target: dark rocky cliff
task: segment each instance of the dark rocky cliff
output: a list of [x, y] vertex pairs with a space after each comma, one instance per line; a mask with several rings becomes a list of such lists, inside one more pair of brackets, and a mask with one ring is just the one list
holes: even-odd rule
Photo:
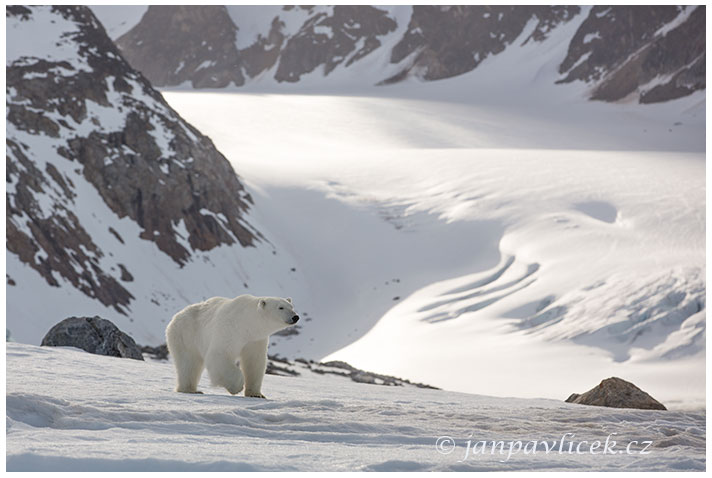
[[224, 6], [150, 6], [139, 23], [131, 30], [117, 39], [117, 43], [132, 64], [158, 86], [173, 86], [189, 82], [195, 88], [218, 88], [230, 85], [242, 86], [250, 79], [276, 66], [274, 77], [281, 82], [296, 82], [303, 75], [323, 65], [326, 75], [338, 64], [348, 65], [377, 49], [381, 44], [378, 37], [395, 30], [396, 24], [385, 12], [369, 6], [335, 6], [330, 15], [312, 7], [289, 6], [284, 9], [305, 11], [308, 18], [295, 34], [288, 37], [282, 32], [286, 24], [277, 16], [272, 22], [267, 35], [258, 39], [247, 48], [237, 49], [236, 38], [240, 33]]
[[156, 85], [177, 85], [189, 80], [197, 88], [219, 88], [230, 84], [243, 85], [245, 80], [241, 70], [241, 59], [235, 45], [236, 28], [230, 19], [224, 6], [150, 6], [146, 12], [140, 23], [127, 33], [117, 42], [125, 52], [131, 52], [130, 62]]
[[[327, 78], [339, 65], [345, 68], [366, 58], [376, 59], [385, 68], [379, 84], [392, 84], [411, 76], [430, 81], [461, 75], [476, 69], [487, 58], [530, 41], [543, 42], [555, 30], [572, 21], [581, 22], [568, 41], [568, 52], [559, 65], [560, 83], [582, 81], [591, 86], [591, 100], [618, 101], [631, 95], [642, 103], [666, 101], [705, 88], [705, 7], [649, 6], [580, 7], [576, 6], [471, 6], [398, 6], [409, 15], [396, 15], [382, 7], [361, 6], [309, 7], [287, 6], [277, 10], [264, 31], [249, 46], [237, 49], [236, 39], [241, 38], [243, 27], [265, 20], [252, 18], [250, 12], [239, 7], [205, 6], [176, 6], [150, 7], [137, 25], [116, 41], [127, 59], [156, 85], [169, 86], [189, 83], [196, 88], [209, 87], [242, 86], [265, 74], [271, 75], [276, 82], [296, 83], [307, 73], [319, 71]], [[527, 37], [514, 44], [526, 31]]]
[[409, 74], [415, 73], [425, 80], [436, 80], [459, 75], [473, 70], [488, 56], [500, 53], [517, 39], [531, 20], [537, 22], [534, 30], [525, 41], [542, 41], [550, 30], [563, 22], [568, 21], [580, 11], [580, 7], [512, 6], [414, 6], [408, 29], [402, 39], [391, 51], [391, 63], [399, 63], [411, 54], [416, 55], [413, 61], [391, 80], [402, 78]]
[[[594, 6], [570, 42], [568, 54], [560, 66], [560, 72], [566, 75], [561, 82], [581, 80], [597, 84], [591, 99], [610, 101], [616, 101], [638, 91], [641, 103], [659, 102], [687, 95], [694, 91], [705, 88], [705, 6], [690, 7], [684, 12], [677, 6], [616, 6], [610, 7]], [[676, 21], [680, 22], [677, 27], [667, 28]], [[656, 84], [648, 85], [657, 79]]]

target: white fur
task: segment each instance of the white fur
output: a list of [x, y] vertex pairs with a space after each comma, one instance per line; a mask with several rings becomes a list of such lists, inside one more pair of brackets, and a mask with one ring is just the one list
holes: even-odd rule
[[177, 392], [197, 393], [197, 386], [204, 367], [208, 370], [213, 385], [225, 387], [231, 394], [238, 394], [245, 387], [245, 396], [262, 397], [261, 387], [266, 368], [268, 340], [270, 335], [293, 324], [292, 318], [296, 316], [290, 299], [242, 295], [231, 299], [216, 297], [186, 307], [173, 317], [166, 330], [167, 345], [177, 372]]

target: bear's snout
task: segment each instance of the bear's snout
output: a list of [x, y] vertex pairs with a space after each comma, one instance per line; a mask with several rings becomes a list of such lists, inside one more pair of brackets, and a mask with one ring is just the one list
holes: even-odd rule
[[290, 323], [294, 324], [297, 323], [298, 319], [299, 321], [299, 317], [298, 315], [294, 315], [291, 320], [292, 322]]

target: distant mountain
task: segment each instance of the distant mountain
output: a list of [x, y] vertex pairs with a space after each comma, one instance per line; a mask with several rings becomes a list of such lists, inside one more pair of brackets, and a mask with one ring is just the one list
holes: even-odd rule
[[560, 82], [581, 80], [595, 84], [592, 99], [615, 101], [639, 90], [640, 103], [654, 103], [688, 95], [697, 90], [705, 89], [705, 7], [659, 6], [655, 7], [631, 6], [595, 6], [572, 38], [567, 55], [559, 69], [560, 73], [567, 75]]
[[[137, 25], [118, 39], [117, 43], [133, 65], [145, 73], [156, 86], [178, 85], [187, 81], [197, 88], [221, 88], [231, 84], [241, 86], [267, 71], [279, 82], [296, 82], [305, 74], [322, 65], [327, 74], [338, 65], [347, 66], [377, 49], [381, 44], [378, 38], [396, 30], [397, 23], [384, 11], [370, 6], [304, 7], [264, 7], [266, 13], [274, 10], [275, 16], [269, 21], [267, 15], [259, 19], [268, 22], [261, 33], [245, 43], [234, 20], [251, 24], [252, 19], [243, 17], [242, 7], [206, 6], [150, 6]], [[244, 11], [254, 14], [256, 6]]]
[[544, 40], [550, 31], [559, 25], [569, 21], [580, 12], [580, 7], [518, 6], [414, 6], [406, 32], [391, 52], [390, 62], [404, 65], [399, 73], [384, 82], [393, 82], [401, 80], [408, 76], [416, 76], [425, 80], [435, 80], [452, 77], [472, 71], [489, 56], [498, 54], [511, 45], [527, 30], [523, 43]]
[[[207, 138], [180, 117], [140, 73], [133, 69], [124, 59], [89, 8], [69, 6], [43, 7], [6, 7], [7, 42], [7, 96], [6, 203], [8, 308], [21, 314], [38, 304], [22, 305], [39, 292], [36, 278], [67, 293], [71, 288], [125, 316], [131, 311], [160, 309], [163, 321], [176, 309], [164, 305], [179, 295], [169, 283], [180, 282], [189, 290], [194, 277], [183, 269], [199, 253], [234, 244], [238, 250], [264, 242], [263, 236], [244, 219], [252, 200], [229, 163]], [[22, 318], [8, 312], [8, 327], [16, 326]], [[40, 324], [65, 318], [61, 316], [37, 319]], [[143, 271], [160, 266], [149, 278]], [[49, 306], [61, 314], [58, 303]], [[175, 303], [186, 305], [186, 296]], [[233, 279], [242, 286], [240, 276]]]
[[[561, 83], [583, 81], [591, 86], [591, 100], [615, 101], [631, 96], [642, 103], [659, 102], [684, 96], [705, 87], [705, 6], [616, 6], [612, 7], [544, 6], [404, 6], [397, 7], [365, 6], [252, 6], [150, 6], [136, 26], [115, 40], [126, 58], [157, 86], [190, 85], [195, 88], [219, 88], [245, 85], [268, 78], [278, 83], [297, 83], [314, 74], [328, 83], [338, 69], [366, 84], [391, 84], [410, 77], [432, 81], [464, 74], [478, 68], [486, 58], [531, 41], [542, 42], [555, 30], [572, 22], [578, 26], [568, 41], [568, 52], [558, 66]], [[364, 76], [358, 66], [366, 63], [373, 74]]]

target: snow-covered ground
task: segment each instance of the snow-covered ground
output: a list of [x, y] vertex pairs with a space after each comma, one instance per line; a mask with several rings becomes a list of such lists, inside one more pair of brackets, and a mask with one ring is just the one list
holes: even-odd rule
[[518, 113], [512, 100], [500, 107], [486, 102], [482, 93], [454, 102], [455, 91], [465, 92], [464, 84], [491, 81], [473, 73], [470, 78], [369, 90], [360, 95], [336, 95], [215, 92], [163, 92], [171, 105], [212, 139], [246, 181], [257, 203], [250, 220], [270, 233], [277, 249], [292, 256], [306, 286], [293, 294], [296, 305], [315, 319], [304, 325], [299, 336], [278, 341], [276, 350], [285, 355], [345, 360], [361, 368], [407, 377], [453, 390], [508, 396], [564, 398], [574, 391], [584, 391], [606, 376], [619, 375], [636, 383], [673, 408], [704, 407], [705, 258], [704, 94], [653, 107], [569, 101], [567, 108], [555, 107], [560, 86], [537, 85], [533, 99], [521, 97]]
[[203, 383], [204, 396], [173, 393], [174, 375], [172, 364], [99, 356], [72, 349], [42, 347], [11, 343], [7, 344], [7, 398], [6, 466], [8, 471], [430, 471], [567, 470], [665, 471], [705, 469], [705, 413], [699, 412], [626, 410], [584, 406], [543, 399], [499, 398], [434, 390], [359, 384], [338, 377], [312, 374], [298, 377], [267, 376], [263, 389], [269, 400], [235, 397]]
[[[8, 287], [8, 326], [15, 340], [36, 344], [51, 326], [68, 315], [102, 315], [143, 343], [160, 344], [169, 317], [187, 304], [215, 295], [232, 296], [242, 293], [291, 296], [303, 320], [299, 335], [275, 338], [272, 351], [291, 357], [343, 359], [361, 368], [396, 375], [458, 391], [507, 396], [562, 398], [587, 389], [610, 374], [631, 380], [672, 408], [698, 408], [704, 405], [705, 303], [705, 92], [661, 105], [611, 104], [586, 101], [586, 84], [557, 85], [557, 68], [580, 18], [554, 31], [546, 42], [520, 45], [533, 25], [504, 52], [486, 59], [476, 70], [460, 77], [428, 83], [411, 80], [387, 87], [354, 87], [353, 78], [377, 78], [383, 65], [355, 62], [353, 70], [341, 66], [325, 79], [315, 70], [296, 85], [277, 85], [268, 75], [243, 90], [165, 92], [166, 97], [182, 116], [211, 137], [245, 180], [256, 203], [246, 220], [267, 238], [255, 248], [223, 247], [196, 253], [182, 269], [149, 242], [138, 239], [139, 227], [128, 219], [118, 219], [72, 163], [52, 152], [64, 138], [30, 137], [11, 128], [8, 132], [37, 147], [37, 165], [50, 160], [75, 183], [82, 202], [75, 210], [95, 242], [112, 248], [103, 265], [125, 264], [136, 278], [127, 288], [135, 298], [123, 316], [84, 295], [66, 283], [54, 288], [11, 253], [6, 257], [16, 289]], [[119, 246], [109, 231], [109, 225], [130, 241]], [[110, 126], [119, 128], [124, 118], [118, 114]], [[40, 289], [43, 301], [26, 298]], [[62, 59], [66, 44], [53, 45]]]
[[[304, 319], [298, 335], [276, 338], [269, 352], [291, 357], [341, 359], [358, 367], [443, 387], [444, 391], [369, 386], [329, 376], [266, 377], [266, 401], [237, 397], [206, 387], [204, 397], [175, 394], [171, 365], [92, 356], [78, 351], [7, 344], [7, 466], [9, 470], [437, 470], [702, 470], [705, 466], [705, 92], [662, 105], [608, 104], [585, 101], [585, 84], [554, 85], [573, 23], [557, 30], [546, 43], [513, 48], [488, 59], [469, 75], [427, 84], [413, 81], [386, 87], [354, 87], [354, 78], [377, 78], [383, 65], [354, 63], [359, 69], [334, 71], [327, 82], [316, 70], [297, 85], [277, 85], [267, 76], [242, 90], [164, 92], [168, 101], [182, 116], [211, 138], [245, 181], [256, 203], [246, 219], [269, 240], [253, 248], [223, 247], [195, 255], [183, 269], [157, 250], [155, 244], [137, 240], [112, 249], [116, 259], [135, 272], [129, 316], [118, 315], [65, 284], [55, 289], [9, 253], [7, 268], [25, 291], [42, 290], [42, 300], [7, 300], [12, 335], [22, 342], [37, 343], [49, 327], [67, 315], [103, 315], [144, 343], [160, 343], [169, 317], [186, 304], [214, 295], [258, 294], [291, 296]], [[664, 412], [618, 410], [567, 405], [561, 401], [573, 392], [582, 393], [612, 374], [633, 382], [674, 411]], [[77, 210], [96, 242], [110, 244], [109, 224], [124, 237], [138, 238], [138, 225], [115, 216], [82, 176], [57, 159], [79, 190], [83, 203]], [[622, 443], [653, 441], [648, 453], [575, 453], [606, 438]], [[505, 453], [465, 455], [467, 441], [504, 440]], [[452, 437], [458, 447], [450, 454], [446, 438], [436, 449], [437, 437]], [[137, 17], [108, 26], [115, 35]], [[507, 458], [507, 448], [519, 441], [524, 449]], [[532, 454], [525, 444], [546, 439]]]
[[402, 376], [458, 391], [506, 396], [564, 398], [574, 391], [583, 391], [612, 374], [631, 380], [673, 408], [700, 408], [705, 403], [705, 92], [660, 105], [587, 102], [585, 84], [556, 85], [558, 65], [579, 19], [554, 31], [545, 43], [515, 41], [506, 52], [487, 59], [474, 72], [451, 79], [428, 83], [412, 80], [388, 87], [354, 88], [346, 79], [377, 74], [378, 65], [361, 65], [357, 75], [343, 67], [324, 79], [317, 70], [295, 85], [276, 85], [269, 75], [241, 90], [216, 92], [164, 91], [169, 103], [213, 140], [247, 182], [256, 199], [255, 218], [274, 237], [277, 249], [290, 253], [305, 281], [306, 297], [295, 292], [295, 302], [315, 319], [296, 336], [276, 344], [284, 355], [345, 360], [361, 368]]

